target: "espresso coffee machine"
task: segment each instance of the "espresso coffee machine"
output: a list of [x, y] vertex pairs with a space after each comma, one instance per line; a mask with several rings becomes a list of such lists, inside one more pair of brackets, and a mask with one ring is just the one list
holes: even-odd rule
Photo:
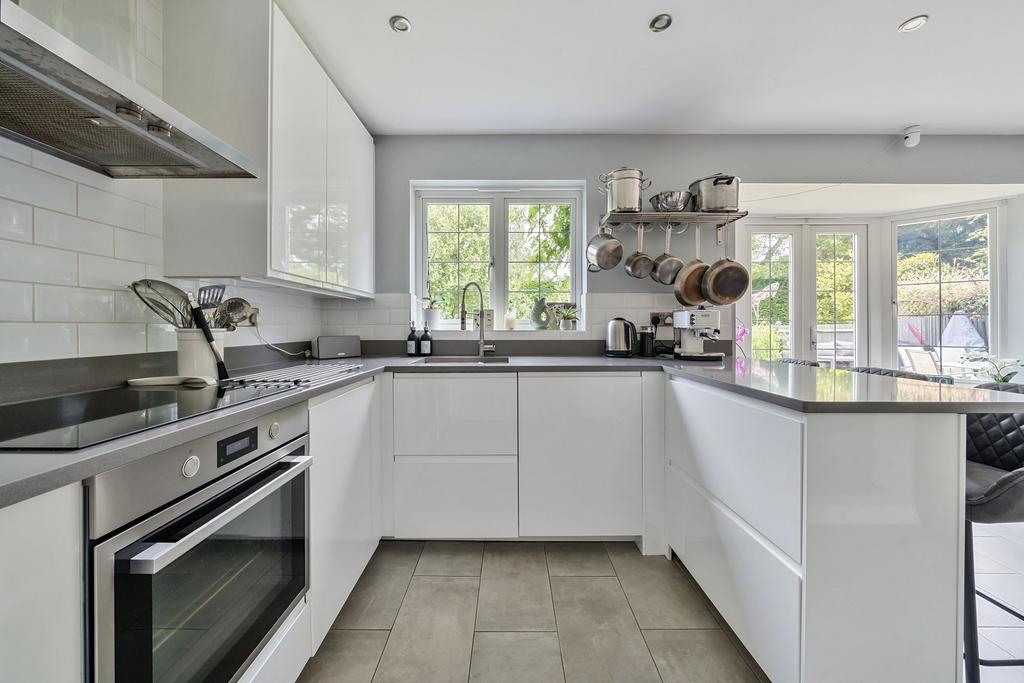
[[726, 354], [719, 352], [705, 352], [704, 347], [705, 340], [718, 340], [720, 333], [721, 315], [719, 310], [709, 310], [702, 307], [694, 310], [680, 309], [673, 312], [674, 344], [673, 357], [677, 360], [722, 362]]

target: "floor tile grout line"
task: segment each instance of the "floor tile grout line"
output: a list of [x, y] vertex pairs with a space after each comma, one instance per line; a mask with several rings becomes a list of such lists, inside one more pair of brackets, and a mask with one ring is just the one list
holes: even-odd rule
[[467, 673], [467, 683], [468, 683], [472, 676], [473, 655], [475, 651], [475, 644], [477, 633], [477, 626], [479, 617], [480, 597], [482, 587], [483, 571], [483, 565], [486, 556], [487, 542], [481, 542], [481, 559], [479, 576], [477, 578], [477, 587], [476, 602], [474, 612], [474, 621], [471, 640], [471, 644], [469, 665]]
[[425, 542], [421, 542], [417, 556], [416, 562], [413, 566], [413, 570], [405, 589], [402, 599], [399, 604], [399, 608], [391, 625], [391, 629], [388, 630], [388, 636], [385, 642], [373, 674], [371, 677], [371, 683], [375, 677], [383, 660], [383, 656], [386, 651], [387, 646], [393, 633], [395, 624], [403, 606], [413, 579], [415, 576], [415, 569], [418, 564], [423, 552], [425, 546]]
[[558, 625], [557, 610], [555, 606], [553, 586], [552, 586], [549, 561], [547, 552], [548, 546], [547, 542], [543, 542], [542, 546], [545, 562], [545, 566], [549, 587], [549, 592], [552, 604], [552, 612], [555, 624], [555, 631], [559, 649], [559, 655], [563, 678], [563, 682], [567, 681], [565, 669], [565, 662], [562, 647], [562, 641], [558, 629]]
[[621, 583], [621, 579], [619, 576], [617, 567], [611, 557], [611, 553], [608, 551], [607, 542], [603, 546], [614, 571], [616, 582], [625, 600], [640, 634], [641, 638], [658, 675], [660, 680], [664, 683], [664, 678], [643, 633], [643, 629], [640, 627], [637, 616]]

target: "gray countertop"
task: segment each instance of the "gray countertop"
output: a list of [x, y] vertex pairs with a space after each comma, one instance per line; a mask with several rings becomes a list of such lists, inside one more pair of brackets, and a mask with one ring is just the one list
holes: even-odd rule
[[680, 377], [806, 413], [835, 412], [975, 413], [1024, 412], [1024, 396], [970, 388], [768, 362], [727, 358], [725, 364], [684, 363], [668, 359], [610, 358], [599, 356], [514, 356], [509, 363], [471, 364], [424, 364], [421, 359], [405, 357], [363, 357], [361, 370], [345, 377], [212, 412], [72, 452], [0, 452], [0, 508], [117, 467], [152, 454], [385, 372], [408, 373], [579, 371], [662, 371], [673, 377]]

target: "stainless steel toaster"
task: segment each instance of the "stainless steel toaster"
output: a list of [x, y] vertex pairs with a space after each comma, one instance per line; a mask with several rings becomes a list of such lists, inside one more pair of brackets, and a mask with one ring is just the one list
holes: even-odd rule
[[345, 358], [361, 356], [361, 341], [358, 335], [343, 335], [341, 336], [318, 336], [312, 340], [312, 356], [317, 359]]

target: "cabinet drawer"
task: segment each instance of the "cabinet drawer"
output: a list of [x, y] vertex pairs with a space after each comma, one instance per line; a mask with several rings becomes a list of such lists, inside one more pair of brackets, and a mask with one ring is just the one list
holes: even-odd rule
[[395, 538], [457, 539], [462, 538], [514, 538], [518, 536], [517, 466], [515, 456], [417, 456], [396, 458], [394, 475], [395, 489]]
[[797, 562], [801, 561], [802, 532], [804, 423], [797, 417], [696, 383], [675, 379], [667, 383], [666, 456], [670, 469], [679, 469], [766, 537]]
[[394, 384], [394, 435], [396, 455], [517, 455], [517, 373], [452, 373], [422, 374], [396, 373]]
[[800, 657], [801, 580], [799, 575], [781, 558], [718, 504], [710, 499], [678, 472], [669, 471], [667, 491], [667, 524], [670, 545], [770, 679], [776, 683], [799, 683]]

